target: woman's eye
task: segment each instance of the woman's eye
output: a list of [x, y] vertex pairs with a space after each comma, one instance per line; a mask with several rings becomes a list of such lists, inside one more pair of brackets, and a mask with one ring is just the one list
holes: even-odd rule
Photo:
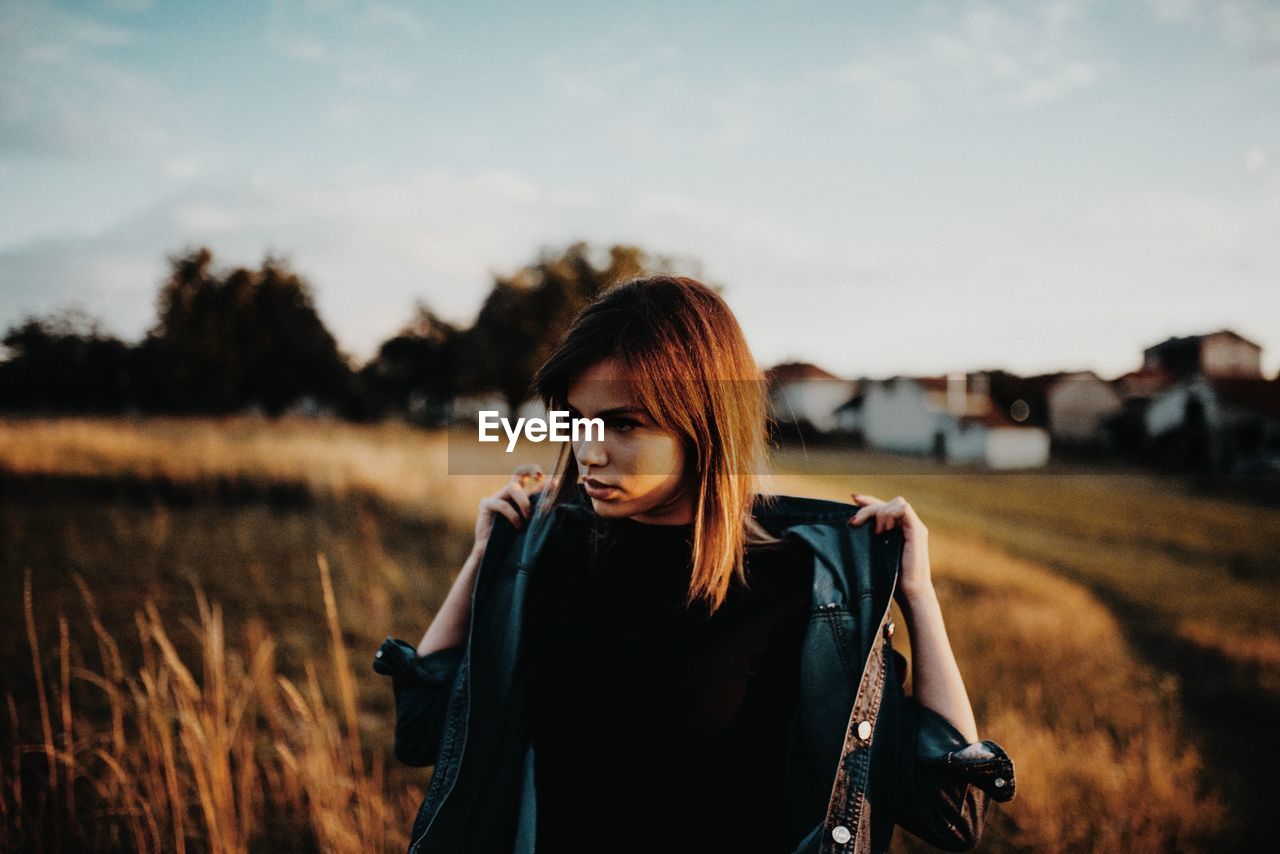
[[633, 429], [641, 425], [637, 422], [626, 419], [620, 419], [613, 421], [613, 428], [619, 432], [624, 433], [630, 432]]

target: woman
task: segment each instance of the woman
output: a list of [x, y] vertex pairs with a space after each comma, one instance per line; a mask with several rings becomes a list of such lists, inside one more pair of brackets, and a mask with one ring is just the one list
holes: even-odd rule
[[[408, 764], [437, 766], [412, 833], [411, 851], [864, 851], [885, 849], [897, 824], [949, 850], [973, 847], [981, 831], [988, 802], [1013, 797], [1012, 764], [997, 744], [982, 741], [946, 635], [930, 576], [926, 528], [907, 501], [854, 494], [857, 505], [765, 494], [758, 487], [766, 453], [767, 403], [760, 375], [731, 310], [715, 292], [692, 279], [660, 276], [620, 284], [583, 310], [535, 380], [546, 407], [605, 422], [603, 436], [582, 436], [565, 448], [551, 480], [537, 466], [522, 466], [506, 486], [480, 503], [474, 549], [418, 647], [389, 637], [378, 651], [374, 669], [392, 676], [397, 701], [396, 754]], [[890, 601], [896, 596], [907, 619], [914, 653], [913, 699], [903, 694], [904, 659], [891, 649]]]

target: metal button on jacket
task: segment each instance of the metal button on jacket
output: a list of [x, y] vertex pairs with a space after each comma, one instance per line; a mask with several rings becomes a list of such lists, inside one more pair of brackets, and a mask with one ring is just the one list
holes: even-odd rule
[[870, 722], [866, 720], [859, 722], [857, 729], [857, 735], [862, 741], [866, 741], [870, 739], [872, 732], [872, 726]]
[[843, 825], [837, 825], [832, 831], [832, 836], [835, 842], [842, 845], [848, 842], [852, 836], [851, 831]]

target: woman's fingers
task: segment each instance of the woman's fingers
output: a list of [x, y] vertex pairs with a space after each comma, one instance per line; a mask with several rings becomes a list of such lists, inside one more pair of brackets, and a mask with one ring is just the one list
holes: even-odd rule
[[519, 465], [515, 470], [512, 480], [527, 491], [538, 491], [533, 487], [545, 482], [545, 475], [540, 465], [533, 463]]
[[877, 498], [870, 495], [859, 493], [852, 493], [855, 503], [862, 505], [855, 515], [849, 520], [850, 524], [857, 526], [877, 513], [878, 505], [883, 503]]
[[479, 505], [482, 518], [478, 521], [477, 534], [479, 539], [488, 528], [483, 514], [495, 515], [500, 514], [507, 518], [517, 530], [523, 530], [525, 519], [532, 514], [532, 503], [529, 498], [530, 494], [540, 491], [547, 484], [547, 478], [540, 465], [532, 463], [518, 466], [511, 478], [498, 492], [481, 500]]
[[900, 495], [886, 502], [874, 496], [861, 493], [851, 493], [856, 503], [863, 505], [849, 521], [853, 525], [862, 524], [867, 518], [876, 518], [874, 531], [878, 534], [897, 527], [900, 520], [904, 531], [918, 532], [922, 534], [928, 532], [909, 503]]
[[522, 488], [514, 481], [505, 486], [500, 495], [507, 495], [517, 506], [522, 516], [527, 517], [531, 511], [531, 504], [524, 489]]
[[521, 465], [516, 468], [511, 480], [500, 494], [508, 494], [519, 508], [522, 516], [527, 517], [531, 514], [531, 504], [527, 497], [529, 494], [538, 492], [545, 486], [546, 480], [545, 475], [540, 465], [535, 463]]
[[897, 511], [893, 503], [886, 503], [877, 510], [876, 517], [877, 518], [875, 531], [877, 534], [895, 528]]
[[506, 517], [519, 531], [523, 526], [523, 519], [518, 510], [508, 501], [503, 498], [497, 497], [490, 497], [482, 500], [482, 507], [496, 513], [500, 513]]

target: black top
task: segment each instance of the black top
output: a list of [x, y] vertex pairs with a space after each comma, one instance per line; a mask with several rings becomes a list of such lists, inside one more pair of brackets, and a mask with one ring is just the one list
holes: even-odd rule
[[786, 728], [798, 691], [799, 652], [811, 600], [812, 555], [798, 542], [747, 548], [747, 590], [736, 579], [724, 605], [710, 618], [704, 605], [683, 606], [691, 570], [692, 525], [660, 526], [623, 519], [611, 523], [615, 533], [592, 564], [586, 537], [560, 539], [531, 579], [527, 638], [530, 736], [535, 747], [538, 852], [598, 850], [785, 852], [799, 840], [787, 839], [781, 781]]

